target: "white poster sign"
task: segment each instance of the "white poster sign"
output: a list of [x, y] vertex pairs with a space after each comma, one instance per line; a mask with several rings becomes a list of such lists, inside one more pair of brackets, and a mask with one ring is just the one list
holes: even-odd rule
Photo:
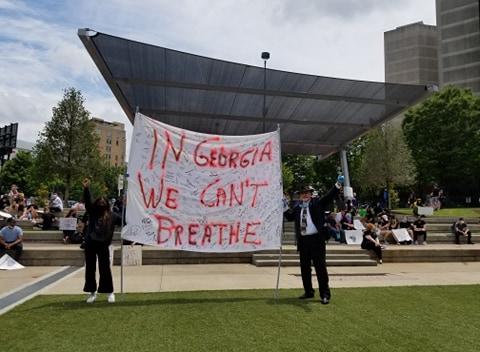
[[363, 238], [363, 231], [359, 230], [345, 230], [345, 238], [348, 245], [361, 245]]
[[434, 211], [433, 207], [418, 207], [418, 215], [432, 216]]
[[142, 264], [142, 247], [137, 245], [129, 245], [123, 247], [123, 265], [128, 266], [141, 266]]
[[0, 270], [13, 270], [22, 269], [25, 267], [19, 263], [7, 254], [4, 254], [0, 259]]
[[59, 218], [59, 230], [76, 230], [77, 222], [77, 218], [71, 217], [69, 218]]
[[392, 231], [394, 236], [398, 243], [399, 242], [408, 241], [412, 241], [412, 239], [409, 234], [407, 230], [408, 229], [402, 228], [400, 229], [393, 229]]
[[357, 219], [355, 219], [353, 223], [354, 224], [354, 228], [357, 230], [365, 230], [365, 228], [361, 221]]
[[0, 217], [5, 218], [7, 219], [12, 217], [12, 215], [6, 212], [0, 211]]
[[128, 167], [129, 178], [127, 196], [126, 223], [121, 236], [130, 241], [172, 249], [203, 252], [240, 252], [279, 248], [280, 244], [283, 212], [279, 140], [279, 131], [259, 135], [239, 136], [210, 135], [184, 130], [158, 122], [141, 114], [136, 114]]

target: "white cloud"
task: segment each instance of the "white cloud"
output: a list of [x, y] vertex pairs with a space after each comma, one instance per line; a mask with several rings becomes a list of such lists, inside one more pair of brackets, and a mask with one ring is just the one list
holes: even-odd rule
[[3, 25], [0, 42], [0, 124], [20, 121], [19, 132], [21, 139], [34, 141], [38, 131], [51, 116], [51, 109], [63, 96], [63, 88], [72, 86], [81, 90], [86, 98], [86, 106], [93, 115], [108, 120], [124, 122], [131, 132], [130, 124], [77, 36], [77, 28], [89, 27], [98, 31], [207, 56], [261, 66], [260, 52], [268, 50], [271, 54], [268, 67], [297, 72], [366, 80], [383, 80], [383, 32], [405, 24], [422, 20], [430, 25], [435, 23], [435, 1], [400, 0], [396, 1], [364, 0], [293, 0], [259, 1], [251, 0], [193, 1], [147, 0], [133, 2], [129, 0], [93, 0], [58, 2], [49, 7], [43, 3], [0, 0], [0, 20]]

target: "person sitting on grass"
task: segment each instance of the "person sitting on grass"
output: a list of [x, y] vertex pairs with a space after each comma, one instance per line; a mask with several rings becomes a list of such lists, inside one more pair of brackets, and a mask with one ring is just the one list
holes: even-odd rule
[[22, 255], [23, 249], [22, 240], [23, 242], [23, 233], [22, 229], [18, 226], [16, 226], [16, 220], [12, 217], [6, 220], [7, 225], [0, 230], [0, 258], [4, 255], [6, 251], [14, 251], [14, 258], [17, 262]]
[[460, 244], [460, 236], [465, 237], [467, 237], [467, 244], [473, 244], [472, 239], [471, 241], [472, 234], [466, 223], [463, 218], [459, 218], [457, 222], [455, 224], [455, 242], [456, 244]]
[[[417, 217], [417, 219], [413, 224], [414, 244], [422, 244], [426, 245], [427, 235], [426, 222], [424, 221], [425, 215], [420, 215], [422, 216]], [[421, 239], [419, 242], [419, 235]]]
[[382, 256], [382, 249], [375, 230], [375, 225], [371, 223], [366, 224], [366, 228], [363, 232], [363, 239], [361, 244], [361, 248], [367, 250], [371, 250], [375, 252], [377, 257], [378, 263], [381, 264], [383, 263]]

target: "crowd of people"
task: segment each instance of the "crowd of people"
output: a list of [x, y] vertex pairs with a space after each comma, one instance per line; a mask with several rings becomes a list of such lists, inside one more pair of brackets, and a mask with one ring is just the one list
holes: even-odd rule
[[[46, 230], [59, 230], [59, 218], [73, 218], [77, 219], [75, 229], [63, 230], [63, 242], [66, 243], [80, 244], [83, 250], [85, 247], [85, 237], [88, 224], [88, 216], [83, 199], [73, 204], [65, 215], [64, 210], [64, 204], [60, 194], [52, 192], [49, 198], [47, 206], [41, 208], [37, 205], [35, 197], [27, 197], [18, 189], [17, 185], [13, 184], [8, 193], [0, 195], [0, 223], [3, 218], [3, 223], [0, 232], [0, 257], [9, 250], [17, 261], [21, 258], [23, 248], [22, 244], [23, 240], [23, 231], [18, 225], [18, 221], [25, 222], [29, 222], [37, 229]], [[120, 215], [123, 207], [121, 199], [117, 200], [113, 200], [111, 210]]]
[[[346, 230], [362, 230], [361, 248], [375, 252], [379, 264], [383, 262], [382, 251], [387, 244], [409, 245], [414, 244], [427, 245], [427, 226], [423, 215], [416, 217], [413, 221], [405, 216], [399, 219], [379, 202], [373, 206], [359, 207], [355, 198], [345, 201], [341, 196], [343, 177], [339, 176], [338, 180], [334, 187], [321, 198], [312, 187], [304, 186], [298, 192], [298, 198], [295, 202], [284, 200], [286, 220], [295, 222], [295, 231], [298, 250], [300, 254], [300, 265], [305, 292], [300, 298], [311, 298], [315, 295], [312, 287], [311, 268], [312, 261], [316, 271], [321, 302], [328, 305], [331, 296], [326, 267], [326, 243], [331, 240], [347, 244]], [[109, 302], [115, 302], [110, 266], [109, 249], [113, 235], [114, 226], [119, 225], [123, 206], [122, 198], [111, 203], [104, 196], [92, 201], [89, 190], [90, 181], [86, 178], [83, 183], [84, 192], [82, 200], [74, 205], [63, 215], [63, 202], [59, 194], [52, 193], [48, 205], [40, 211], [33, 197], [27, 197], [19, 191], [16, 185], [12, 185], [9, 193], [0, 197], [0, 211], [8, 215], [5, 226], [0, 230], [0, 256], [7, 251], [12, 252], [16, 260], [20, 259], [23, 248], [23, 230], [16, 224], [17, 220], [31, 221], [34, 225], [46, 230], [56, 226], [59, 217], [76, 219], [76, 228], [63, 231], [63, 243], [78, 243], [85, 250], [86, 272], [84, 291], [88, 293], [87, 303], [95, 302], [97, 292], [107, 293]], [[465, 238], [468, 244], [472, 243], [472, 233], [464, 219], [461, 218], [452, 225], [452, 232], [455, 236], [455, 243], [460, 244], [460, 239]], [[95, 277], [97, 259], [99, 264], [100, 279], [98, 287]], [[408, 235], [400, 238], [395, 232], [402, 228]], [[336, 204], [337, 211], [328, 211], [332, 203]]]
[[[7, 214], [17, 220], [27, 221], [44, 230], [49, 230], [53, 228], [57, 221], [57, 218], [63, 216], [64, 205], [60, 195], [54, 192], [50, 196], [48, 204], [41, 209], [36, 201], [36, 197], [26, 197], [24, 193], [21, 192], [15, 184], [13, 184], [9, 192], [0, 196], [0, 211]], [[76, 207], [81, 208], [81, 203], [80, 201]]]
[[[346, 231], [351, 230], [363, 230], [363, 239], [361, 244], [361, 248], [374, 251], [376, 253], [378, 262], [382, 264], [382, 249], [391, 244], [400, 245], [427, 245], [427, 225], [424, 215], [416, 215], [414, 218], [407, 216], [398, 217], [386, 208], [379, 202], [374, 205], [369, 205], [359, 208], [356, 199], [345, 201], [341, 200], [337, 204], [336, 211], [326, 211], [324, 217], [324, 224], [326, 236], [325, 241], [335, 241], [341, 243], [347, 243], [346, 238]], [[455, 243], [460, 244], [460, 239], [465, 238], [467, 244], [473, 244], [472, 239], [472, 233], [466, 224], [464, 219], [460, 218], [452, 226], [452, 232], [455, 236]], [[434, 197], [442, 198], [443, 194], [442, 190], [436, 190], [439, 192], [434, 193]], [[398, 236], [403, 231], [394, 231], [405, 229], [407, 236]], [[312, 199], [316, 199], [316, 192], [312, 189]], [[355, 225], [353, 220], [357, 218], [360, 222]], [[291, 205], [295, 208], [296, 204], [295, 202]], [[300, 198], [297, 202], [301, 201], [301, 192]], [[415, 198], [414, 203], [418, 201]]]
[[[34, 202], [33, 198], [26, 198], [18, 189], [16, 185], [12, 185], [10, 193], [0, 196], [0, 216], [6, 219], [5, 225], [0, 231], [0, 257], [8, 252], [18, 261], [21, 257], [23, 249], [23, 231], [17, 224], [17, 220], [30, 221], [44, 230], [50, 230], [54, 225], [57, 229], [59, 218], [77, 218], [75, 229], [63, 230], [63, 243], [79, 243], [84, 250], [86, 266], [84, 291], [88, 293], [87, 303], [93, 303], [96, 299], [98, 293], [105, 293], [109, 295], [107, 299], [109, 303], [115, 302], [115, 296], [113, 292], [113, 284], [110, 266], [110, 247], [113, 237], [114, 227], [121, 224], [121, 214], [123, 210], [123, 198], [110, 202], [106, 197], [100, 197], [92, 201], [89, 189], [90, 181], [86, 178], [82, 184], [84, 189], [82, 202], [78, 202], [71, 207], [66, 214], [63, 214], [63, 202], [59, 194], [52, 193], [49, 204], [41, 212]], [[96, 272], [97, 260], [100, 277], [98, 287], [96, 280]]]

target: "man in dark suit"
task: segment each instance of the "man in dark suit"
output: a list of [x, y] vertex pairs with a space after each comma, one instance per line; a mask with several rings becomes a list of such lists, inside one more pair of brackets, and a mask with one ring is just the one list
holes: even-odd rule
[[298, 298], [303, 299], [314, 298], [314, 290], [312, 286], [311, 267], [312, 260], [316, 272], [319, 288], [320, 299], [322, 304], [328, 304], [330, 300], [331, 295], [328, 282], [329, 282], [328, 273], [326, 267], [326, 250], [325, 241], [328, 237], [328, 233], [325, 224], [325, 212], [328, 206], [339, 193], [344, 180], [343, 176], [339, 176], [337, 182], [334, 187], [321, 198], [312, 198], [314, 189], [310, 186], [304, 187], [300, 190], [300, 203], [296, 205], [293, 209], [289, 209], [284, 213], [288, 221], [294, 221], [297, 246], [300, 256], [300, 264], [304, 294]]

